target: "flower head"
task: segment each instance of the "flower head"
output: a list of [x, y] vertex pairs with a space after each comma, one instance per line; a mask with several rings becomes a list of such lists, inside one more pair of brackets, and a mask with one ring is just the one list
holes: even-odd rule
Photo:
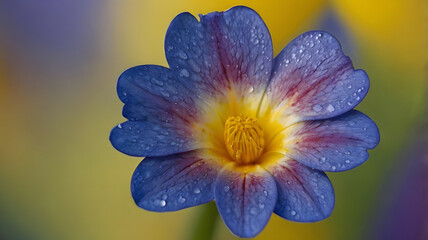
[[135, 170], [131, 185], [132, 196], [139, 207], [158, 212], [179, 210], [215, 200], [221, 217], [232, 232], [241, 237], [254, 237], [264, 228], [273, 212], [286, 219], [301, 222], [311, 222], [321, 220], [329, 216], [334, 206], [334, 190], [324, 171], [346, 171], [363, 163], [368, 157], [367, 149], [373, 149], [379, 142], [379, 133], [375, 123], [365, 115], [353, 109], [365, 96], [369, 87], [369, 79], [364, 71], [354, 69], [349, 58], [343, 54], [337, 40], [326, 32], [314, 31], [300, 35], [288, 45], [274, 58], [269, 31], [258, 14], [249, 8], [240, 6], [224, 12], [215, 12], [200, 16], [200, 21], [188, 13], [182, 13], [173, 20], [166, 34], [165, 49], [169, 68], [152, 65], [137, 66], [125, 71], [120, 77], [118, 83], [119, 98], [124, 102], [123, 116], [129, 120], [112, 129], [110, 140], [115, 148], [128, 155], [146, 157]]

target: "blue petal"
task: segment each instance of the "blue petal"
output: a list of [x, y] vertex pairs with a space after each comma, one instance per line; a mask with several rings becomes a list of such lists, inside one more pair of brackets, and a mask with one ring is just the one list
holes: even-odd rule
[[277, 201], [277, 188], [274, 179], [269, 173], [264, 170], [260, 169], [256, 172], [246, 173], [231, 170], [226, 168], [220, 174], [217, 179], [214, 192], [218, 210], [227, 227], [236, 235], [240, 237], [253, 237], [260, 233], [268, 222]]
[[245, 89], [247, 94], [249, 86], [253, 87], [251, 92], [261, 92], [265, 90], [272, 68], [273, 50], [269, 32], [263, 21], [255, 11], [246, 7], [235, 7], [225, 12], [216, 12], [205, 15], [200, 15], [201, 20], [199, 23], [196, 18], [189, 13], [183, 13], [177, 16], [171, 23], [167, 32], [165, 42], [165, 48], [167, 60], [172, 71], [184, 81], [195, 83], [195, 90], [200, 93], [217, 94], [223, 94], [232, 86]]
[[132, 177], [131, 184], [131, 189], [132, 195], [137, 205], [144, 209], [157, 212], [174, 211], [206, 203], [213, 200], [213, 190], [212, 186], [217, 176], [217, 165], [211, 161], [204, 158], [202, 152], [198, 150], [162, 157], [155, 157], [145, 158], [136, 169]]
[[312, 222], [321, 220], [327, 218], [333, 210], [335, 201], [334, 190], [328, 178], [325, 173], [320, 171], [311, 169], [289, 158], [285, 157], [280, 164], [274, 167], [270, 171], [274, 177], [278, 187], [278, 200], [274, 212], [285, 219], [300, 222]]
[[144, 66], [139, 66], [129, 69], [122, 74], [119, 79], [117, 88], [119, 97], [125, 104], [123, 111], [123, 115], [131, 121], [119, 125], [113, 129], [110, 136], [110, 140], [115, 148], [124, 153], [134, 156], [159, 156], [192, 150], [194, 141], [191, 137], [192, 128], [191, 124], [197, 117], [197, 110], [188, 88], [175, 79], [169, 69], [159, 66], [148, 65]]
[[146, 121], [128, 121], [115, 126], [110, 134], [110, 140], [113, 146], [119, 151], [128, 155], [144, 157], [149, 156], [163, 156], [175, 153], [184, 152], [195, 148], [192, 142], [185, 131], [181, 130], [179, 125], [168, 123], [159, 124], [158, 122]]
[[288, 122], [291, 124], [296, 121], [323, 119], [337, 116], [350, 110], [360, 103], [367, 93], [369, 88], [369, 80], [367, 74], [362, 70], [354, 70], [351, 60], [343, 54], [339, 42], [332, 36], [326, 32], [318, 31], [312, 31], [300, 35], [284, 48], [279, 55], [275, 58], [274, 71], [268, 90], [268, 96], [274, 108], [281, 107], [286, 104], [281, 114], [285, 118], [292, 115], [293, 121]]
[[119, 98], [125, 105], [123, 111], [123, 116], [130, 120], [140, 120], [155, 119], [161, 121], [168, 121], [175, 117], [187, 119], [195, 119], [197, 114], [197, 109], [190, 90], [190, 86], [186, 86], [186, 83], [179, 81], [173, 74], [170, 69], [164, 67], [153, 65], [143, 65], [131, 68], [122, 73], [118, 80], [117, 90]]
[[287, 146], [288, 150], [284, 153], [289, 157], [296, 160], [305, 165], [314, 168], [325, 171], [345, 171], [360, 165], [367, 160], [368, 156], [367, 149], [372, 149], [378, 145], [380, 137], [378, 128], [375, 123], [367, 116], [355, 110], [334, 118], [326, 120], [307, 121], [298, 123], [289, 128], [290, 132], [286, 129], [284, 134], [289, 136], [290, 141]]

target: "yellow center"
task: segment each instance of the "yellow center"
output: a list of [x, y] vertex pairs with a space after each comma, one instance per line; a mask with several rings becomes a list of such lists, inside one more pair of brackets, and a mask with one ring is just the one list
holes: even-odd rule
[[230, 155], [237, 163], [242, 164], [247, 164], [255, 162], [259, 158], [263, 152], [265, 142], [264, 141], [263, 130], [258, 123], [256, 119], [251, 117], [238, 116], [236, 117], [229, 117], [225, 124], [224, 138], [227, 150]]

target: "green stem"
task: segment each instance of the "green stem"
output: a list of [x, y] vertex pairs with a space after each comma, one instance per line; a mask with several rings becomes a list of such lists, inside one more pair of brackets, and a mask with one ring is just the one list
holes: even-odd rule
[[193, 226], [193, 230], [190, 235], [189, 240], [212, 240], [213, 238], [213, 234], [216, 226], [218, 215], [217, 209], [215, 205], [215, 202], [211, 202], [209, 203], [204, 205], [199, 208], [201, 208], [199, 213]]

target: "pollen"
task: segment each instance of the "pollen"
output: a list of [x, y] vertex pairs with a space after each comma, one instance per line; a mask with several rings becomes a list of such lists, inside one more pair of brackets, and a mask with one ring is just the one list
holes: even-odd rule
[[256, 118], [241, 116], [234, 117], [229, 117], [225, 124], [224, 138], [226, 147], [229, 154], [237, 163], [242, 164], [247, 164], [254, 163], [260, 157], [263, 152], [264, 144], [264, 135], [263, 130], [257, 122]]

